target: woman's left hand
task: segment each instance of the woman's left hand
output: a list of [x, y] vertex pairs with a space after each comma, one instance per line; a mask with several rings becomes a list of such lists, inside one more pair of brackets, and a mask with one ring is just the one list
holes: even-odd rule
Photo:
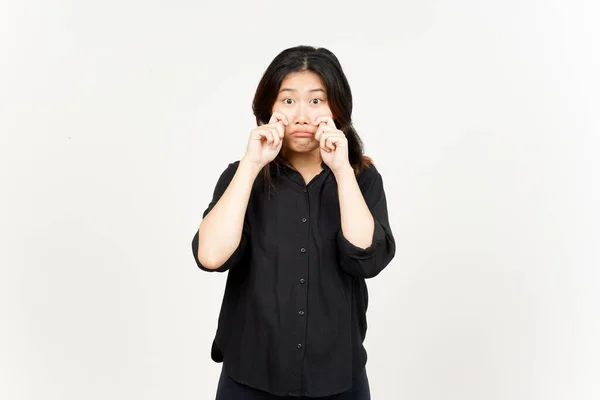
[[336, 125], [331, 117], [324, 116], [316, 118], [313, 122], [318, 128], [315, 134], [315, 139], [319, 141], [320, 145], [320, 153], [324, 162], [334, 173], [349, 167], [351, 168], [348, 157], [348, 144], [347, 139], [343, 132], [337, 129]]

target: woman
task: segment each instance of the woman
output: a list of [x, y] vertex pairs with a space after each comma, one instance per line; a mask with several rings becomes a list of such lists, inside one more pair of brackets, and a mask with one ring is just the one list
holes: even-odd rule
[[370, 399], [369, 386], [365, 367], [367, 358], [364, 346], [368, 297], [365, 279], [377, 276], [395, 256], [395, 242], [390, 228], [382, 178], [369, 158], [363, 155], [361, 140], [351, 124], [352, 99], [349, 85], [336, 56], [326, 49], [300, 46], [282, 51], [270, 64], [258, 85], [253, 104], [258, 127], [251, 131], [245, 155], [229, 165], [221, 175], [191, 246], [198, 268], [207, 271], [229, 271], [211, 356], [214, 361], [223, 363], [216, 400], [275, 399], [279, 396], [339, 399]]

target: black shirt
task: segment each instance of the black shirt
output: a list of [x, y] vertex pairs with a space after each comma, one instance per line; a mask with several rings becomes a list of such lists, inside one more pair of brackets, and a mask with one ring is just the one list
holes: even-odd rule
[[[192, 249], [198, 268], [207, 271], [229, 271], [211, 355], [212, 361], [222, 362], [226, 373], [240, 383], [281, 396], [325, 396], [350, 390], [353, 380], [365, 367], [367, 356], [363, 343], [367, 327], [366, 315], [368, 295], [365, 279], [377, 276], [395, 256], [395, 241], [390, 228], [382, 178], [373, 164], [361, 170], [356, 179], [375, 221], [373, 242], [367, 250], [356, 247], [342, 235], [339, 203], [335, 176], [323, 162], [323, 170], [307, 184], [298, 172], [288, 167], [282, 167], [279, 174], [273, 174], [275, 189], [268, 200], [262, 173], [257, 176], [252, 189], [245, 217], [240, 244], [230, 258], [217, 270], [207, 270], [197, 259], [198, 231], [193, 238]], [[202, 218], [209, 213], [229, 185], [239, 165], [237, 161], [230, 164], [221, 175], [216, 185], [212, 199]]]

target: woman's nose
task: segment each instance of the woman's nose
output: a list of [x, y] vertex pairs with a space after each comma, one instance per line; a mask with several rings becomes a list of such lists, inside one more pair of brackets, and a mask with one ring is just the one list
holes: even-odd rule
[[306, 107], [307, 106], [299, 105], [296, 111], [294, 122], [298, 124], [306, 124], [310, 123], [310, 116]]

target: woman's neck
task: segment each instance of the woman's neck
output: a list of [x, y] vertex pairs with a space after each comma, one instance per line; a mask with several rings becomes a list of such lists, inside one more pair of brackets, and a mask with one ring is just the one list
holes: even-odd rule
[[309, 153], [286, 152], [283, 156], [287, 162], [300, 172], [317, 172], [321, 171], [322, 157], [321, 159], [320, 150], [317, 148], [316, 150]]

